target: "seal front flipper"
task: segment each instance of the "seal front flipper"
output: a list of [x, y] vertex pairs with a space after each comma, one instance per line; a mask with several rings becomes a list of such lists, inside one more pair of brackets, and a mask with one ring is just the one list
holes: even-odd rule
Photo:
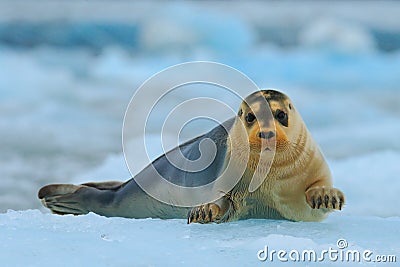
[[340, 210], [342, 209], [345, 202], [345, 198], [343, 193], [338, 189], [330, 187], [322, 186], [317, 186], [309, 189], [305, 192], [306, 196], [307, 203], [309, 204], [311, 208], [315, 209], [319, 209]]
[[214, 202], [198, 206], [191, 209], [188, 214], [187, 222], [188, 224], [193, 223], [202, 223], [202, 224], [215, 222], [216, 223], [221, 223], [226, 222], [232, 217], [233, 213], [233, 208], [232, 204], [228, 198], [224, 197]]

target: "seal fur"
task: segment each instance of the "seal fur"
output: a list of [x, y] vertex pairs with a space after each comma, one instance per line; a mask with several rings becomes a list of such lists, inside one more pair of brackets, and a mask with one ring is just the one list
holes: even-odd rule
[[[242, 219], [255, 218], [285, 219], [296, 221], [321, 221], [330, 211], [342, 209], [345, 202], [344, 194], [340, 190], [333, 188], [330, 170], [318, 146], [307, 129], [300, 115], [289, 98], [283, 93], [272, 90], [262, 90], [252, 94], [245, 99], [239, 109], [238, 116], [227, 121], [205, 134], [195, 138], [167, 153], [176, 153], [179, 149], [187, 159], [195, 160], [199, 155], [198, 147], [201, 141], [207, 137], [216, 144], [217, 154], [211, 165], [199, 172], [186, 172], [175, 167], [162, 155], [133, 178], [126, 182], [87, 183], [80, 185], [70, 185], [66, 184], [48, 185], [39, 190], [38, 197], [46, 207], [56, 214], [84, 214], [92, 212], [109, 217], [115, 216], [133, 218], [187, 218], [188, 223], [219, 223]], [[231, 191], [227, 192], [218, 200], [192, 208], [178, 207], [161, 202], [147, 195], [134, 180], [154, 176], [154, 169], [171, 182], [184, 186], [197, 186], [206, 184], [216, 179], [223, 170], [228, 160], [238, 161], [246, 161], [246, 169], [240, 180]], [[268, 103], [274, 118], [272, 124], [256, 114], [262, 112], [260, 105], [263, 101]], [[229, 153], [233, 145], [237, 149], [250, 147], [249, 158], [243, 157], [241, 153]], [[263, 183], [253, 191], [248, 189], [254, 177], [260, 177]], [[263, 158], [263, 155], [274, 149], [275, 153], [272, 162], [270, 157]], [[244, 126], [248, 134], [244, 135], [239, 128]], [[274, 143], [276, 147], [269, 147]]]

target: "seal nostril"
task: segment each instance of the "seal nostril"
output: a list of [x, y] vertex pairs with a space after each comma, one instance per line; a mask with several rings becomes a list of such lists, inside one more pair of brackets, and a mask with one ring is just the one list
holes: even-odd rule
[[259, 132], [258, 137], [264, 139], [269, 139], [275, 136], [275, 133], [272, 131], [268, 131], [270, 132]]
[[275, 136], [275, 133], [272, 131], [270, 131], [268, 137], [269, 138], [271, 138]]

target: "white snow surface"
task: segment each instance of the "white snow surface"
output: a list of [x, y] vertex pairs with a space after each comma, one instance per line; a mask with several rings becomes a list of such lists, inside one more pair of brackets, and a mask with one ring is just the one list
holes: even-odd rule
[[[317, 253], [330, 248], [338, 250], [336, 241], [344, 238], [349, 246], [343, 250], [371, 250], [376, 255], [398, 255], [400, 248], [398, 239], [400, 218], [396, 217], [384, 219], [376, 217], [335, 214], [322, 223], [312, 223], [266, 220], [250, 220], [221, 224], [200, 225], [196, 224], [187, 225], [185, 220], [105, 218], [94, 214], [83, 216], [56, 216], [42, 213], [36, 209], [25, 211], [11, 211], [0, 215], [1, 236], [0, 255], [2, 266], [168, 266], [185, 266], [189, 265], [200, 266], [278, 266], [287, 264], [276, 259], [263, 262], [258, 260], [257, 253], [266, 246], [271, 250], [300, 251], [314, 249]], [[331, 261], [327, 258], [324, 262], [295, 262], [300, 265], [317, 266], [336, 266], [343, 263], [350, 266], [381, 266], [377, 263]], [[388, 266], [396, 266], [395, 262]]]

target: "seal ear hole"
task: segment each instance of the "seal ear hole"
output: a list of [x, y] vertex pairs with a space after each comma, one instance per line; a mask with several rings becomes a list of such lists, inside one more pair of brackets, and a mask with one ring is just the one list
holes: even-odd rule
[[238, 113], [238, 116], [241, 117], [243, 113], [242, 109], [240, 109]]
[[292, 106], [289, 102], [288, 108], [289, 106], [289, 109], [292, 109]]
[[250, 123], [254, 122], [256, 118], [254, 114], [252, 113], [248, 113], [246, 116], [246, 122]]

